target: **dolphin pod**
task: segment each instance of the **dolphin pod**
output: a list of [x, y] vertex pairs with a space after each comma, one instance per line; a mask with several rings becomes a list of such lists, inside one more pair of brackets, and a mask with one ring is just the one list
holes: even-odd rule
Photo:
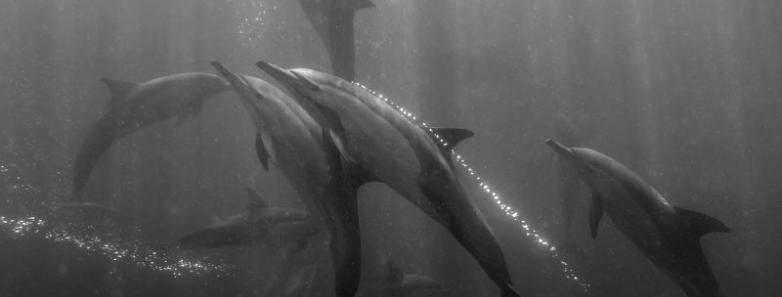
[[469, 131], [449, 128], [429, 130], [410, 119], [379, 96], [365, 88], [331, 75], [309, 69], [286, 69], [261, 61], [257, 65], [284, 86], [303, 105], [314, 105], [322, 115], [322, 123], [328, 130], [327, 137], [332, 138], [342, 157], [348, 163], [355, 164], [371, 174], [373, 179], [385, 183], [447, 229], [467, 251], [471, 253], [483, 269], [501, 290], [501, 296], [518, 296], [513, 287], [509, 271], [500, 245], [478, 209], [468, 197], [455, 175], [449, 155], [451, 148], [461, 140], [473, 134]]
[[361, 272], [361, 248], [356, 195], [359, 186], [367, 181], [362, 172], [350, 166], [343, 166], [334, 144], [324, 135], [324, 131], [307, 110], [283, 92], [272, 85], [258, 78], [234, 73], [218, 62], [211, 63], [234, 88], [257, 128], [256, 149], [260, 160], [267, 171], [269, 162], [276, 165], [283, 173], [294, 188], [309, 211], [321, 222], [325, 224], [331, 238], [330, 249], [334, 268], [335, 288], [337, 296], [353, 296], [358, 288]]
[[92, 170], [102, 156], [114, 142], [151, 124], [164, 121], [178, 116], [180, 121], [188, 117], [199, 113], [205, 100], [230, 89], [229, 85], [219, 77], [213, 74], [192, 72], [176, 74], [161, 77], [142, 83], [130, 83], [107, 78], [102, 79], [111, 92], [111, 101], [108, 109], [100, 119], [90, 127], [75, 158], [74, 166], [73, 193], [72, 199], [77, 200], [81, 199], [81, 193], [88, 180]]
[[590, 228], [593, 238], [597, 235], [598, 226], [603, 213], [607, 214], [618, 229], [634, 243], [645, 256], [682, 288], [688, 297], [719, 297], [723, 295], [703, 253], [700, 241], [701, 236], [711, 232], [728, 232], [729, 228], [718, 220], [702, 213], [673, 206], [655, 189], [635, 173], [620, 163], [606, 155], [588, 148], [568, 147], [552, 139], [545, 142], [569, 164], [587, 184], [593, 195], [590, 211]]

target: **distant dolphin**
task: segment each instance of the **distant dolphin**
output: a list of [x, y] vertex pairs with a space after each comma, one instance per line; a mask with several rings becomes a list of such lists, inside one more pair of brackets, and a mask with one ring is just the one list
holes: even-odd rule
[[328, 53], [332, 68], [335, 74], [349, 80], [353, 80], [355, 75], [355, 52], [354, 19], [355, 12], [361, 9], [374, 7], [374, 4], [368, 0], [298, 0], [308, 18], [323, 42]]
[[501, 290], [501, 296], [519, 296], [512, 287], [512, 281], [500, 245], [479, 210], [469, 198], [458, 181], [450, 155], [451, 149], [462, 140], [473, 135], [466, 129], [446, 128], [427, 128], [415, 122], [382, 98], [366, 88], [331, 75], [309, 69], [297, 69], [287, 70], [265, 62], [257, 62], [258, 66], [281, 83], [301, 102], [315, 106], [324, 116], [324, 126], [329, 128], [329, 137], [333, 139], [343, 158], [371, 173], [376, 180], [385, 183], [446, 228], [477, 261], [483, 269]]
[[80, 200], [82, 190], [89, 178], [90, 173], [98, 161], [114, 142], [148, 125], [170, 119], [177, 116], [182, 120], [188, 116], [198, 114], [202, 107], [204, 101], [208, 98], [230, 89], [229, 85], [218, 76], [207, 73], [181, 73], [154, 79], [140, 84], [124, 82], [107, 78], [101, 79], [111, 91], [112, 96], [108, 111], [94, 124], [89, 129], [75, 158], [73, 199]]
[[258, 133], [256, 137], [256, 151], [264, 168], [268, 169], [269, 162], [275, 164], [284, 174], [312, 215], [325, 224], [330, 236], [330, 249], [334, 270], [336, 296], [341, 297], [354, 296], [360, 280], [361, 270], [361, 246], [356, 195], [359, 186], [366, 182], [370, 177], [357, 168], [344, 164], [331, 138], [324, 136], [324, 129], [313, 119], [313, 115], [282, 91], [270, 84], [258, 78], [234, 73], [218, 62], [212, 62], [213, 66], [230, 82], [239, 96], [240, 100], [256, 126]]
[[294, 247], [293, 252], [305, 249], [312, 238], [319, 233], [321, 228], [303, 210], [292, 208], [269, 207], [256, 192], [247, 188], [248, 204], [248, 211], [233, 216], [187, 235], [178, 240], [178, 246], [183, 249], [214, 248], [228, 246], [251, 246]]
[[404, 273], [397, 264], [392, 261], [386, 261], [385, 274], [379, 282], [372, 284], [358, 293], [355, 297], [452, 297], [461, 295], [446, 289], [442, 284], [427, 276], [415, 274], [408, 274]]
[[702, 251], [700, 237], [711, 232], [728, 232], [729, 228], [719, 220], [698, 212], [672, 206], [659, 192], [632, 171], [610, 157], [589, 148], [568, 147], [553, 140], [546, 140], [547, 144], [573, 167], [590, 188], [593, 194], [590, 216], [590, 227], [593, 237], [596, 236], [599, 223], [604, 211], [611, 219], [616, 227], [623, 233], [660, 269], [682, 288], [689, 297], [712, 297], [725, 296], [720, 292], [718, 284]]

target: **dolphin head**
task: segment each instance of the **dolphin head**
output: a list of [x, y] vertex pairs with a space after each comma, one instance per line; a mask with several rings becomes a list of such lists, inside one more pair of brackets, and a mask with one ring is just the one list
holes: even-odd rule
[[560, 155], [561, 158], [572, 167], [584, 178], [588, 180], [590, 176], [592, 176], [599, 171], [600, 163], [597, 157], [597, 152], [587, 148], [569, 147], [557, 141], [548, 138], [545, 142], [555, 152]]
[[545, 142], [566, 161], [566, 163], [570, 164], [587, 183], [598, 182], [610, 180], [625, 180], [629, 177], [640, 180], [636, 174], [614, 159], [602, 153], [589, 148], [579, 147], [568, 147], [554, 140], [548, 139]]
[[270, 119], [278, 118], [280, 113], [284, 110], [286, 105], [284, 97], [286, 96], [283, 92], [267, 82], [255, 77], [238, 74], [231, 71], [219, 62], [215, 61], [210, 63], [225, 79], [239, 96], [242, 103], [250, 114], [251, 117], [256, 124], [264, 127], [269, 124]]
[[302, 73], [303, 69], [285, 69], [273, 64], [264, 61], [260, 61], [255, 64], [265, 72], [271, 76], [292, 93], [304, 95], [306, 97], [310, 97], [315, 92], [319, 92], [322, 88], [316, 83], [308, 78]]
[[231, 85], [223, 79], [216, 75], [207, 73], [205, 73], [197, 77], [194, 77], [194, 82], [198, 87], [204, 94], [212, 95], [216, 95], [231, 89]]

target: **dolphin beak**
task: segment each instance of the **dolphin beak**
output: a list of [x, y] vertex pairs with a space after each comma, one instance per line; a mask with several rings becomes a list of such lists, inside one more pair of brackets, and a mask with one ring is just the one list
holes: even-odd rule
[[213, 61], [209, 63], [227, 80], [229, 84], [236, 88], [239, 88], [245, 86], [244, 80], [238, 75], [232, 72], [226, 67], [221, 63], [217, 61]]
[[296, 89], [303, 87], [316, 91], [320, 90], [320, 87], [311, 81], [292, 70], [288, 70], [273, 64], [263, 61], [259, 61], [255, 65], [279, 82], [289, 88]]
[[571, 149], [564, 145], [556, 141], [551, 139], [548, 139], [544, 142], [548, 145], [557, 153], [569, 159], [573, 157], [574, 157], [573, 151]]

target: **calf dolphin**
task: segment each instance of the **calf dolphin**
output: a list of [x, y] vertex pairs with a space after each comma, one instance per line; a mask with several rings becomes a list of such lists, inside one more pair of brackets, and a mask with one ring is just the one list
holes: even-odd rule
[[354, 22], [355, 12], [361, 9], [374, 7], [374, 4], [368, 0], [298, 0], [308, 18], [324, 44], [329, 56], [330, 62], [334, 73], [349, 80], [353, 80], [355, 75], [355, 57]]
[[218, 62], [211, 63], [232, 85], [239, 96], [241, 102], [257, 127], [256, 148], [259, 157], [267, 170], [269, 162], [275, 164], [283, 173], [296, 191], [311, 214], [327, 226], [330, 237], [330, 250], [334, 268], [335, 288], [338, 297], [354, 296], [360, 280], [361, 270], [361, 250], [356, 193], [358, 189], [369, 177], [357, 168], [343, 165], [334, 143], [330, 142], [330, 138], [324, 136], [324, 130], [307, 110], [283, 92], [272, 85], [258, 78], [235, 74]]
[[428, 128], [416, 122], [404, 111], [394, 107], [382, 97], [364, 87], [328, 74], [309, 69], [295, 69], [287, 70], [265, 62], [257, 62], [258, 66], [285, 86], [300, 103], [314, 105], [323, 115], [324, 125], [344, 159], [366, 170], [377, 180], [386, 184], [399, 193], [447, 229], [474, 258], [501, 290], [501, 296], [519, 296], [512, 287], [511, 278], [500, 245], [478, 209], [468, 197], [458, 180], [450, 156], [451, 147], [473, 134], [469, 130], [450, 128]]
[[553, 140], [545, 140], [550, 147], [571, 165], [588, 186], [593, 194], [590, 212], [590, 229], [594, 238], [597, 233], [598, 225], [604, 212], [609, 216], [616, 227], [624, 234], [660, 269], [682, 288], [689, 297], [710, 297], [725, 296], [720, 292], [718, 284], [702, 251], [700, 237], [711, 232], [728, 232], [729, 228], [718, 220], [702, 213], [673, 206], [655, 189], [634, 172], [610, 157], [589, 148], [569, 147]]
[[208, 73], [194, 73], [175, 74], [154, 79], [140, 84], [125, 82], [107, 78], [101, 79], [110, 90], [112, 96], [108, 111], [94, 124], [89, 129], [75, 158], [74, 168], [73, 193], [72, 198], [76, 200], [81, 199], [81, 193], [89, 178], [90, 173], [100, 158], [114, 142], [148, 125], [170, 119], [176, 116], [181, 120], [190, 115], [194, 115], [199, 113], [206, 99], [230, 89], [229, 85], [218, 76]]
[[258, 246], [286, 247], [290, 246], [294, 247], [293, 251], [299, 251], [305, 249], [312, 237], [320, 233], [320, 228], [309, 216], [305, 211], [293, 208], [269, 207], [258, 194], [251, 189], [247, 189], [248, 207], [247, 211], [233, 216], [187, 235], [178, 240], [179, 247], [185, 249], [208, 248], [215, 248], [225, 246]]

